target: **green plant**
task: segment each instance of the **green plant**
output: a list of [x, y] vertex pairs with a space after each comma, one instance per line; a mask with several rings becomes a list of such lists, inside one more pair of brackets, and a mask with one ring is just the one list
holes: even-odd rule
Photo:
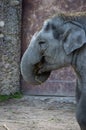
[[17, 99], [22, 98], [23, 95], [21, 94], [23, 93], [17, 92], [16, 93], [8, 95], [0, 95], [0, 102], [1, 102], [5, 101], [9, 99], [13, 99], [16, 98]]

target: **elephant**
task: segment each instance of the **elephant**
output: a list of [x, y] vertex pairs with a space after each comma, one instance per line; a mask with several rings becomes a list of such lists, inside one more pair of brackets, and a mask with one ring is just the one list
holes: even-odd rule
[[45, 21], [42, 27], [39, 31], [34, 34], [31, 40], [29, 45], [24, 54], [21, 61], [21, 73], [25, 81], [26, 81], [31, 84], [36, 85], [38, 85], [46, 81], [50, 75], [53, 70], [59, 69], [63, 67], [70, 66], [72, 66], [75, 72], [77, 77], [76, 86], [76, 99], [77, 103], [76, 116], [77, 121], [81, 129], [82, 130], [86, 130], [86, 13], [82, 13], [82, 14], [75, 15], [59, 14], [52, 17], [46, 20]]

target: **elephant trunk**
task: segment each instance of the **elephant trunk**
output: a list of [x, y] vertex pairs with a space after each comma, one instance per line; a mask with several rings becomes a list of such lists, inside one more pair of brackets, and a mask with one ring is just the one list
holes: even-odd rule
[[44, 61], [44, 59], [40, 54], [37, 48], [37, 47], [29, 46], [31, 47], [28, 47], [23, 56], [21, 62], [21, 73], [25, 81], [33, 85], [38, 85], [42, 83], [47, 80], [50, 75], [50, 72], [45, 72], [41, 74], [39, 74], [37, 73], [39, 69], [40, 63], [41, 65]]

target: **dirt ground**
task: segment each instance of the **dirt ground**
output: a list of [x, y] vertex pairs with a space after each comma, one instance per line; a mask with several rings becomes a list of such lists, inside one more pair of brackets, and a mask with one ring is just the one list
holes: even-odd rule
[[64, 101], [62, 97], [62, 99], [60, 99], [60, 102], [53, 97], [47, 98], [46, 97], [42, 98], [38, 97], [34, 97], [24, 96], [23, 98], [19, 99], [10, 99], [10, 100], [3, 103], [0, 103], [0, 130], [80, 130], [78, 125], [76, 121], [75, 114], [76, 105], [72, 102], [71, 101], [69, 102], [66, 98], [66, 101]]

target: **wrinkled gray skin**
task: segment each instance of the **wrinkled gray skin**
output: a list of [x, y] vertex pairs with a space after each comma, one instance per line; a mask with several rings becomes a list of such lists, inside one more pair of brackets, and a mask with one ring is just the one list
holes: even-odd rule
[[26, 51], [22, 59], [21, 64], [21, 72], [23, 76], [24, 79], [28, 82], [32, 84], [40, 84], [40, 82], [36, 80], [35, 79], [36, 75], [33, 70], [36, 63], [40, 62], [41, 61], [43, 57], [43, 62], [41, 66], [39, 69], [37, 76], [38, 79], [43, 82], [49, 77], [51, 71], [54, 70], [67, 66], [71, 65], [74, 69], [76, 73], [77, 77], [76, 93], [77, 105], [77, 110], [76, 114], [77, 120], [80, 126], [81, 130], [86, 130], [86, 17], [80, 16], [77, 18], [75, 18], [71, 17], [71, 21], [68, 17], [63, 18], [62, 16], [56, 16], [44, 22], [42, 29], [33, 36], [29, 46]]

